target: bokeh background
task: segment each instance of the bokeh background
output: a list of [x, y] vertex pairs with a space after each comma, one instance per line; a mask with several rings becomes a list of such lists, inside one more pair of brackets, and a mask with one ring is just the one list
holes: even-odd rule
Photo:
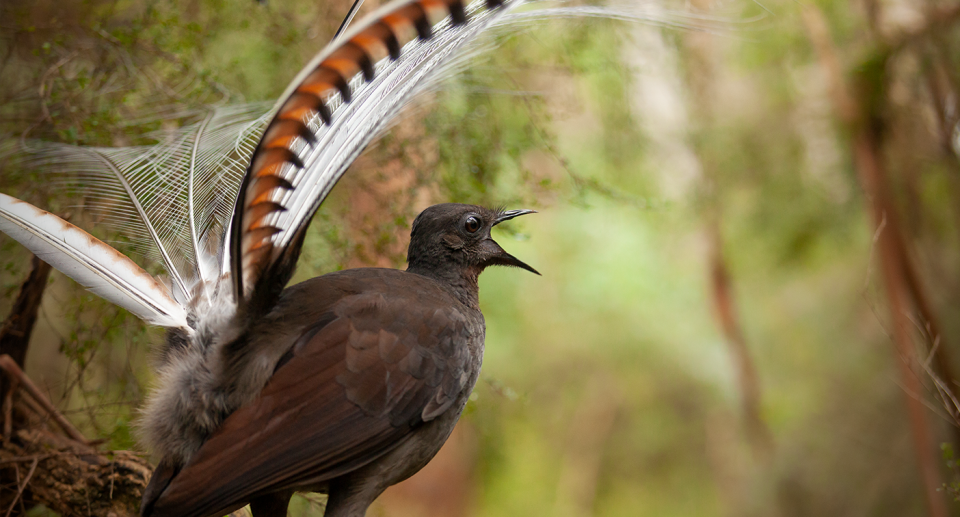
[[[611, 13], [641, 13], [655, 21], [566, 18], [503, 26], [484, 39], [487, 49], [411, 107], [353, 166], [315, 217], [295, 281], [346, 267], [403, 267], [410, 222], [420, 210], [436, 202], [456, 201], [539, 210], [504, 227], [496, 236], [506, 249], [543, 272], [542, 278], [516, 269], [491, 269], [481, 277], [481, 302], [488, 326], [483, 375], [452, 439], [425, 471], [386, 492], [370, 510], [373, 516], [847, 516], [960, 515], [958, 472], [950, 454], [958, 435], [952, 370], [960, 350], [960, 10], [955, 2], [931, 0], [693, 1], [606, 4]], [[6, 0], [0, 3], [0, 137], [8, 144], [24, 137], [105, 146], [150, 143], [150, 132], [186, 124], [211, 105], [276, 99], [293, 75], [331, 38], [349, 3], [343, 0]], [[85, 435], [106, 440], [102, 448], [137, 450], [135, 417], [153, 377], [151, 349], [163, 336], [54, 272], [27, 355], [26, 371]], [[82, 196], [72, 195], [42, 172], [0, 163], [0, 189], [94, 229]], [[5, 317], [30, 269], [30, 255], [0, 234], [0, 316]], [[291, 515], [322, 515], [322, 497], [296, 498]]]

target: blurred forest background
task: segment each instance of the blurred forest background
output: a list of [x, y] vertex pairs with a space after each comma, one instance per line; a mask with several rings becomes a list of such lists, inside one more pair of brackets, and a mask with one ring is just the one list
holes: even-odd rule
[[[409, 224], [420, 209], [437, 202], [457, 201], [540, 210], [498, 232], [503, 247], [543, 272], [542, 277], [500, 267], [481, 278], [481, 301], [488, 328], [485, 368], [460, 426], [439, 456], [420, 474], [385, 493], [369, 512], [376, 516], [845, 516], [960, 515], [960, 472], [951, 455], [959, 443], [956, 371], [960, 368], [960, 6], [953, 0], [679, 1], [654, 4], [621, 2], [608, 7], [670, 15], [673, 25], [573, 18], [504, 27], [486, 38], [496, 46], [405, 113], [396, 126], [354, 164], [315, 218], [295, 281], [347, 267], [404, 265]], [[192, 122], [210, 105], [274, 100], [305, 62], [329, 41], [348, 6], [347, 0], [4, 0], [0, 2], [0, 137], [8, 145], [23, 137], [102, 146], [150, 143], [150, 132]], [[136, 450], [136, 412], [153, 379], [151, 348], [163, 335], [53, 272], [25, 360], [25, 371], [70, 421], [103, 451]], [[110, 515], [87, 496], [51, 509], [30, 469], [45, 464], [35, 455], [0, 464], [0, 511], [8, 515]], [[0, 162], [0, 190], [97, 229], [60, 179]], [[0, 234], [0, 318], [6, 317], [32, 267], [28, 251]], [[322, 515], [322, 497], [296, 498], [293, 515]]]

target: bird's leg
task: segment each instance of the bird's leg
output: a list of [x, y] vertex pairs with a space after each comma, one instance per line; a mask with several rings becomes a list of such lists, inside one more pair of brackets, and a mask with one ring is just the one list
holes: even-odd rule
[[250, 505], [253, 517], [286, 517], [289, 502], [293, 494], [292, 491], [283, 491], [269, 494], [252, 499]]
[[323, 517], [363, 517], [370, 505], [386, 488], [380, 486], [378, 477], [359, 475], [346, 475], [334, 480], [330, 484], [327, 505]]

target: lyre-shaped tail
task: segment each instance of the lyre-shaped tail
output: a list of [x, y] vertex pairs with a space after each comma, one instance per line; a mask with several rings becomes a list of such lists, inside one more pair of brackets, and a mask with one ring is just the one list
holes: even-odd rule
[[275, 115], [257, 147], [240, 188], [231, 226], [229, 251], [236, 298], [241, 307], [251, 304], [261, 308], [269, 306], [292, 274], [306, 228], [314, 213], [348, 166], [423, 84], [451, 55], [473, 39], [510, 5], [519, 0], [481, 0], [467, 7], [464, 0], [403, 0], [386, 5], [329, 45], [298, 75], [278, 102]]
[[[158, 284], [142, 269], [108, 245], [96, 240], [83, 230], [41, 210], [6, 195], [0, 204], [0, 229], [21, 242], [45, 260], [100, 295], [155, 325], [180, 327], [204, 319], [203, 304], [215, 297], [224, 269], [221, 260], [225, 235], [243, 172], [267, 121], [269, 106], [262, 103], [219, 107], [207, 110], [201, 120], [170, 131], [153, 133], [157, 143], [149, 146], [106, 148], [76, 146], [32, 140], [8, 146], [18, 167], [39, 171], [85, 200], [83, 210], [95, 218], [99, 227], [124, 236], [127, 248], [140, 259], [160, 266], [170, 280], [170, 286]], [[73, 236], [73, 249], [62, 236]], [[114, 263], [122, 258], [123, 267], [115, 268]]]
[[17, 240], [40, 258], [100, 296], [115, 304], [128, 310], [149, 323], [166, 327], [187, 327], [186, 315], [181, 305], [169, 296], [168, 289], [160, 284], [149, 274], [120, 252], [72, 224], [56, 216], [10, 196], [0, 194], [0, 230]]

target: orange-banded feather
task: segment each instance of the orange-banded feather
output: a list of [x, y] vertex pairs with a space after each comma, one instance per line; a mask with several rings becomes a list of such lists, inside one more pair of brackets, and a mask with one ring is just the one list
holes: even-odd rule
[[396, 11], [396, 15], [407, 17], [416, 29], [417, 35], [421, 40], [428, 40], [432, 35], [432, 26], [426, 12], [419, 2], [416, 2]]
[[[469, 25], [466, 5], [463, 0], [400, 0], [383, 8], [337, 40], [311, 62], [291, 85], [253, 155], [249, 169], [241, 185], [231, 229], [231, 257], [237, 300], [244, 303], [257, 294], [250, 291], [266, 271], [283, 278], [294, 265], [297, 252], [284, 249], [303, 235], [302, 229], [316, 208], [306, 211], [299, 185], [319, 198], [309, 204], [318, 206], [330, 187], [301, 182], [298, 178], [304, 167], [300, 154], [306, 157], [327, 152], [312, 134], [320, 131], [316, 125], [318, 116], [324, 127], [334, 125], [333, 118], [336, 110], [353, 102], [353, 90], [364, 87], [355, 80], [361, 73], [366, 83], [375, 81], [379, 64], [386, 59], [396, 60], [402, 57], [404, 47], [415, 39], [430, 40], [436, 30], [450, 30], [450, 26]], [[492, 19], [492, 9], [514, 0], [484, 0], [470, 7], [469, 13], [480, 13], [482, 19]], [[264, 225], [269, 215], [277, 213], [292, 214], [268, 219], [283, 228], [267, 231]], [[284, 203], [295, 203], [299, 208], [289, 213]], [[438, 25], [449, 19], [450, 25], [443, 29]], [[295, 223], [276, 222], [288, 217]], [[329, 135], [320, 141], [331, 142]], [[281, 197], [280, 191], [292, 193]], [[274, 234], [286, 232], [277, 239]], [[306, 146], [297, 143], [302, 139]]]
[[307, 92], [298, 91], [293, 93], [280, 109], [277, 115], [277, 120], [292, 120], [301, 121], [308, 120], [317, 114], [325, 124], [331, 123], [331, 113], [329, 108], [321, 97]]
[[[266, 176], [280, 176], [283, 166], [289, 163], [298, 168], [302, 168], [303, 165], [299, 158], [294, 152], [287, 148], [267, 148], [256, 154], [249, 170], [249, 175], [253, 178], [260, 178]], [[273, 188], [269, 184], [256, 181], [255, 188], [247, 193], [250, 202], [262, 194], [262, 190]]]
[[374, 72], [373, 63], [363, 48], [355, 44], [350, 40], [344, 46], [336, 50], [326, 59], [320, 65], [336, 70], [343, 78], [351, 78], [359, 71], [363, 73], [365, 80], [369, 81], [373, 79]]
[[249, 239], [251, 244], [250, 249], [252, 250], [257, 249], [269, 244], [269, 238], [283, 230], [272, 226], [264, 225], [248, 229], [246, 237]]
[[251, 220], [255, 222], [251, 226], [252, 229], [258, 227], [259, 223], [265, 219], [267, 215], [278, 212], [282, 212], [287, 210], [286, 208], [277, 202], [265, 200], [260, 202], [255, 203], [249, 206], [247, 210]]
[[[262, 185], [264, 191], [277, 190], [275, 189], [289, 190], [293, 190], [293, 184], [283, 177], [275, 175], [261, 175], [258, 180], [258, 184]], [[253, 202], [259, 202], [256, 198]]]
[[382, 22], [388, 27], [395, 37], [400, 48], [418, 37], [417, 29], [414, 21], [404, 13], [396, 12], [383, 17]]
[[[351, 97], [348, 84], [348, 80], [352, 75], [344, 76], [335, 68], [325, 66], [322, 62], [303, 82], [298, 88], [297, 91], [311, 94], [323, 100], [328, 97], [335, 91], [339, 91], [346, 102], [349, 102]], [[356, 65], [354, 73], [361, 68]]]
[[312, 145], [316, 140], [314, 133], [302, 122], [302, 119], [283, 119], [269, 127], [262, 138], [263, 146], [268, 149], [275, 148], [291, 148], [298, 137]]
[[358, 47], [362, 48], [370, 59], [374, 63], [386, 58], [396, 59], [399, 55], [399, 47], [396, 39], [389, 27], [381, 23], [377, 23], [353, 37], [350, 42]]
[[[250, 202], [247, 209], [249, 210], [254, 206], [263, 203], [274, 202], [278, 188], [265, 188], [261, 189], [259, 195]], [[251, 221], [248, 226], [252, 228], [256, 226], [257, 219], [252, 216], [251, 215], [249, 221]], [[277, 177], [275, 176], [267, 176], [272, 179]]]
[[[417, 4], [425, 14], [428, 25], [432, 27], [448, 16], [452, 17], [454, 24], [457, 24], [456, 18], [452, 16], [451, 2], [440, 0], [418, 0]], [[460, 5], [458, 1], [456, 5]]]

